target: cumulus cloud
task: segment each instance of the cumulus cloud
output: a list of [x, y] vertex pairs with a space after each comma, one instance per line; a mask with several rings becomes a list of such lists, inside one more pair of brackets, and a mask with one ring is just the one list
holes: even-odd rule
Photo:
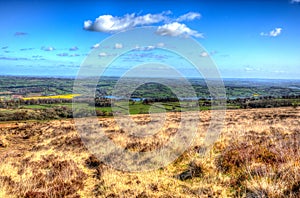
[[144, 51], [148, 51], [153, 50], [157, 47], [151, 45], [149, 46], [147, 46], [141, 49]]
[[156, 33], [163, 36], [180, 36], [187, 37], [191, 36], [198, 37], [202, 37], [203, 39], [203, 35], [194, 30], [192, 30], [185, 25], [177, 22], [173, 22], [173, 23], [163, 25], [158, 27]]
[[269, 34], [267, 33], [261, 32], [260, 35], [263, 36], [269, 36]]
[[150, 51], [156, 49], [156, 47], [151, 45], [143, 47], [136, 46], [135, 49], [137, 51]]
[[291, 3], [300, 3], [300, 0], [291, 0]]
[[142, 16], [138, 16], [134, 13], [130, 14], [127, 14], [122, 17], [120, 17], [109, 15], [102, 15], [97, 18], [94, 22], [90, 20], [85, 21], [84, 24], [84, 29], [86, 30], [103, 32], [112, 33], [126, 30], [135, 27], [143, 25], [148, 25], [158, 23], [163, 21], [167, 19], [167, 14], [170, 14], [167, 12], [162, 12], [164, 13], [156, 14], [147, 14]]
[[247, 72], [254, 71], [254, 69], [250, 67], [245, 67], [244, 71], [245, 70]]
[[201, 14], [199, 13], [194, 12], [190, 12], [185, 14], [183, 15], [182, 15], [175, 20], [179, 22], [186, 21], [190, 21], [201, 17]]
[[29, 34], [25, 32], [15, 32], [14, 36], [24, 36]]
[[43, 46], [42, 48], [41, 46], [41, 50], [46, 51], [54, 51], [55, 49], [55, 48], [50, 46], [48, 47]]
[[79, 48], [76, 46], [72, 46], [74, 47], [69, 48], [69, 51], [77, 51]]
[[244, 67], [244, 71], [247, 72], [254, 72], [263, 71], [261, 70], [263, 69], [254, 67], [247, 65]]
[[280, 35], [282, 31], [282, 28], [274, 28], [276, 29], [272, 30], [268, 33], [261, 32], [260, 34], [261, 36], [265, 36], [276, 37]]
[[107, 55], [107, 53], [103, 52], [101, 52], [101, 54], [100, 52], [98, 56], [101, 57], [106, 57]]
[[100, 44], [98, 43], [94, 45], [90, 48], [95, 49], [100, 47]]
[[202, 51], [200, 54], [201, 57], [204, 57], [213, 56], [218, 53], [218, 52], [214, 50], [215, 51], [212, 51], [209, 53], [205, 51]]
[[184, 24], [178, 22], [195, 20], [201, 17], [200, 13], [194, 12], [190, 12], [180, 16], [177, 18], [171, 18], [168, 16], [172, 13], [170, 11], [166, 11], [158, 14], [154, 14], [138, 15], [134, 13], [130, 14], [127, 14], [122, 17], [115, 16], [109, 15], [102, 15], [95, 19], [94, 21], [90, 20], [84, 21], [83, 29], [90, 31], [95, 31], [109, 33], [114, 33], [127, 30], [131, 28], [155, 24], [162, 23], [165, 25], [160, 26], [157, 32], [162, 35], [178, 36], [181, 35], [188, 36], [203, 37], [198, 32], [189, 28]]
[[84, 29], [89, 30], [91, 30], [93, 25], [93, 22], [90, 20], [86, 20], [88, 21], [84, 21]]
[[114, 47], [116, 49], [122, 49], [123, 47], [124, 46], [120, 43], [116, 43]]
[[270, 33], [270, 37], [271, 36], [275, 37], [281, 34], [282, 28], [276, 28], [276, 29], [271, 31]]
[[201, 52], [200, 56], [203, 57], [208, 57], [209, 54], [207, 52], [203, 51], [204, 52]]

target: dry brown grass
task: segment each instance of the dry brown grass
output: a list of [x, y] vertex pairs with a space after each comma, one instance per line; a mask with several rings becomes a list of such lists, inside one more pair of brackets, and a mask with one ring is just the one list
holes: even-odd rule
[[[197, 153], [204, 147], [204, 137], [210, 121], [210, 111], [200, 112], [199, 132], [191, 147], [175, 161], [166, 167], [153, 171], [134, 173], [115, 170], [99, 160], [85, 148], [71, 120], [55, 121], [40, 123], [6, 123], [0, 124], [0, 197], [300, 197], [300, 119], [299, 109], [287, 108], [276, 108], [272, 109], [236, 110], [227, 111], [226, 117], [221, 136], [209, 152], [202, 156]], [[169, 113], [163, 129], [151, 137], [141, 138], [134, 137], [118, 127], [112, 118], [100, 119], [101, 126], [105, 128], [106, 135], [117, 144], [129, 150], [145, 152], [157, 149], [163, 145], [175, 134], [180, 120], [180, 113]], [[136, 115], [133, 119], [141, 125], [150, 122], [148, 115]]]

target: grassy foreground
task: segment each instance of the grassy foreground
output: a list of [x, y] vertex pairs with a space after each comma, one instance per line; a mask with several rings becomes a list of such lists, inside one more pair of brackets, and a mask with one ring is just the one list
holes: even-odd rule
[[[210, 111], [204, 111], [200, 113], [199, 132], [192, 145], [181, 157], [166, 167], [153, 171], [132, 173], [115, 170], [95, 158], [84, 146], [76, 130], [72, 120], [57, 120], [46, 122], [0, 123], [0, 197], [300, 197], [300, 116], [299, 109], [291, 108], [276, 108], [271, 109], [229, 110], [227, 113], [221, 136], [210, 151], [204, 156], [199, 155], [198, 151], [204, 146], [203, 140], [210, 121]], [[98, 120], [105, 129], [107, 136], [118, 144], [129, 150], [142, 151], [150, 151], [165, 143], [176, 131], [180, 117], [180, 113], [168, 113], [166, 123], [161, 131], [149, 138], [134, 138], [119, 128], [112, 118], [102, 118]], [[140, 124], [145, 124], [149, 122], [149, 115], [132, 115], [133, 119]]]

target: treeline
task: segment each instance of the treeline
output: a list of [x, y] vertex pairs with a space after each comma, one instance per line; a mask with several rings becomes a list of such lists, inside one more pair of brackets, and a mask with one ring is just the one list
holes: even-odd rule
[[[97, 107], [111, 107], [112, 102], [116, 101], [116, 100], [116, 99], [110, 99], [102, 97], [97, 97], [96, 99], [95, 97], [94, 103], [90, 102], [92, 101], [82, 100], [83, 103], [87, 103], [91, 106], [95, 105]], [[146, 105], [151, 104], [157, 102], [165, 102], [163, 103], [172, 102], [179, 102], [178, 98], [172, 98], [167, 97], [163, 98], [147, 98], [141, 99], [143, 105], [144, 104]], [[131, 99], [130, 98], [129, 102], [133, 103], [137, 102], [135, 100]], [[117, 101], [122, 101], [122, 99], [118, 99]], [[80, 100], [77, 101], [80, 102]]]
[[5, 100], [0, 100], [0, 108], [17, 108], [21, 106], [28, 105], [32, 105], [49, 104], [55, 104], [68, 103], [72, 103], [72, 99], [60, 99], [46, 98], [44, 99], [35, 99], [25, 100], [21, 99]]
[[173, 102], [179, 102], [178, 98], [172, 98], [166, 97], [164, 98], [155, 98], [143, 99], [142, 103], [145, 104], [150, 104], [158, 102], [164, 102], [162, 103]]
[[71, 118], [73, 117], [73, 113], [71, 108], [69, 108], [62, 106], [57, 106], [57, 107], [42, 109], [19, 109], [7, 111], [0, 111], [0, 121], [12, 121], [31, 120], [43, 120], [56, 119], [67, 118]]
[[273, 97], [271, 96], [264, 96], [257, 98], [239, 98], [235, 99], [227, 100], [227, 104], [233, 104], [245, 109], [250, 108], [263, 108], [282, 107], [286, 107], [291, 106], [295, 107], [299, 105], [300, 103], [300, 95], [291, 95], [287, 96], [283, 96], [280, 98]]
[[58, 119], [73, 118], [77, 118], [95, 116], [110, 116], [114, 115], [110, 112], [98, 110], [95, 111], [87, 109], [77, 109], [73, 111], [71, 108], [63, 106], [56, 106], [54, 107], [42, 109], [13, 109], [9, 111], [0, 111], [0, 121], [12, 121], [33, 120], [49, 120]]

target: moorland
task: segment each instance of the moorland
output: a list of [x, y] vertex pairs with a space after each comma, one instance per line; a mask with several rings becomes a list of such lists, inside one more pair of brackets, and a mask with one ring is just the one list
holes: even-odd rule
[[[117, 170], [101, 161], [86, 149], [76, 129], [72, 120], [55, 120], [40, 122], [35, 121], [0, 123], [0, 197], [296, 197], [300, 196], [300, 152], [299, 109], [291, 107], [284, 108], [273, 108], [238, 110], [228, 110], [220, 136], [209, 151], [203, 155], [198, 152], [205, 146], [203, 141], [210, 122], [210, 111], [201, 111], [199, 115], [201, 119], [198, 132], [193, 141], [192, 145], [176, 160], [167, 166], [157, 170], [142, 172], [129, 172]], [[169, 112], [164, 127], [152, 138], [132, 138], [129, 133], [120, 129], [113, 118], [99, 118], [99, 122], [104, 129], [107, 136], [125, 149], [144, 152], [154, 150], [176, 132], [175, 127], [180, 119], [180, 112]], [[145, 115], [132, 115], [136, 122], [143, 123], [149, 122], [149, 117]]]

